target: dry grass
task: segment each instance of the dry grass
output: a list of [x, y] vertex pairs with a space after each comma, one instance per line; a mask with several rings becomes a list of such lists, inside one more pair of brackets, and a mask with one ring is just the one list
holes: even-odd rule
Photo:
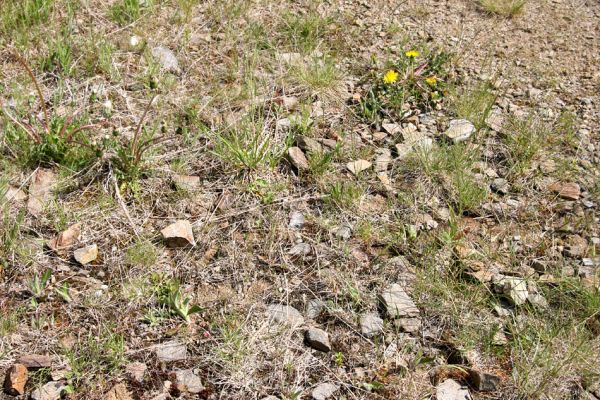
[[[498, 110], [506, 91], [479, 81], [471, 69], [448, 66], [448, 85], [456, 85], [455, 95], [431, 107], [412, 110], [432, 139], [432, 147], [390, 162], [387, 184], [372, 167], [354, 177], [345, 166], [350, 160], [374, 160], [386, 148], [394, 158], [401, 133], [382, 134], [381, 120], [368, 125], [358, 114], [357, 97], [385, 72], [387, 63], [411, 48], [454, 50], [439, 32], [429, 42], [400, 17], [415, 4], [391, 14], [387, 8], [349, 3], [190, 0], [158, 1], [9, 0], [0, 13], [0, 45], [21, 51], [40, 84], [41, 96], [32, 96], [29, 76], [7, 50], [0, 53], [0, 101], [14, 119], [24, 124], [38, 124], [43, 103], [60, 122], [80, 110], [81, 124], [107, 122], [85, 136], [100, 151], [82, 164], [24, 157], [32, 143], [12, 137], [22, 131], [8, 118], [0, 118], [0, 368], [6, 369], [23, 353], [53, 354], [57, 369], [70, 365], [66, 380], [74, 391], [68, 398], [102, 398], [115, 383], [123, 381], [134, 395], [146, 399], [160, 394], [173, 368], [195, 368], [206, 387], [203, 397], [228, 399], [276, 397], [283, 399], [307, 398], [318, 383], [331, 382], [341, 386], [336, 398], [356, 399], [423, 398], [435, 393], [427, 372], [461, 353], [478, 352], [482, 367], [504, 377], [496, 398], [547, 398], [576, 391], [600, 373], [592, 358], [597, 352], [598, 291], [584, 287], [579, 278], [564, 275], [558, 266], [578, 261], [560, 253], [575, 232], [588, 240], [598, 232], [596, 209], [577, 205], [563, 210], [561, 200], [543, 191], [545, 181], [575, 179], [590, 193], [598, 190], [596, 162], [577, 132], [578, 120], [540, 114], [536, 102], [519, 95], [511, 98], [532, 117], [511, 115], [512, 107], [502, 108], [509, 132], [494, 132], [486, 122], [493, 105]], [[472, 264], [499, 265], [510, 274], [522, 274], [538, 258], [553, 264], [554, 285], [538, 283], [551, 304], [548, 310], [520, 307], [501, 319], [493, 312], [501, 297], [465, 273]], [[424, 330], [415, 336], [404, 333], [387, 320], [381, 337], [363, 337], [358, 324], [360, 313], [378, 311], [377, 295], [386, 285], [401, 280], [422, 312]], [[26, 195], [35, 169], [50, 168], [60, 179], [40, 218], [27, 214], [25, 201], [5, 200], [7, 189], [21, 188]], [[43, 244], [76, 221], [83, 223], [81, 244], [97, 244], [101, 256], [88, 266], [79, 266], [69, 254], [56, 255]], [[325, 304], [321, 314], [296, 329], [271, 322], [265, 313], [270, 303], [290, 304], [305, 314], [308, 302], [319, 299]], [[192, 222], [196, 247], [167, 248], [159, 231], [179, 218]], [[464, 144], [446, 144], [440, 137], [450, 117], [470, 118], [480, 131]], [[190, 359], [162, 366], [152, 351], [154, 345], [174, 338], [187, 344]], [[313, 350], [302, 342], [305, 327], [316, 326], [329, 332], [333, 349], [329, 354]], [[315, 140], [317, 151], [306, 151], [309, 168], [298, 170], [287, 160], [287, 148], [300, 144], [300, 136]], [[180, 73], [165, 72], [151, 53], [156, 45], [171, 49], [179, 62]], [[522, 11], [524, 2], [482, 2], [483, 9], [509, 17]], [[414, 17], [433, 30], [445, 25], [431, 1]], [[132, 361], [145, 362], [150, 373], [142, 386], [126, 376], [124, 367]], [[464, 13], [488, 29], [495, 29], [496, 21], [449, 3], [449, 13]], [[504, 196], [490, 191], [490, 169], [508, 180], [510, 191]], [[554, 172], [542, 174], [538, 165], [546, 156], [562, 160]], [[290, 213], [301, 210], [307, 220], [301, 230], [289, 228]], [[177, 173], [200, 177], [196, 187], [173, 184]], [[311, 248], [305, 257], [289, 253], [300, 240]], [[493, 344], [493, 335], [502, 328], [509, 340], [503, 347]], [[475, 59], [487, 58], [487, 50], [475, 47], [469, 50]], [[340, 238], [339, 227], [350, 227], [351, 238]], [[586, 256], [594, 256], [598, 245], [589, 244]], [[459, 246], [475, 250], [464, 258]], [[391, 123], [392, 114], [384, 109], [381, 116]], [[42, 284], [44, 271], [52, 275]]]

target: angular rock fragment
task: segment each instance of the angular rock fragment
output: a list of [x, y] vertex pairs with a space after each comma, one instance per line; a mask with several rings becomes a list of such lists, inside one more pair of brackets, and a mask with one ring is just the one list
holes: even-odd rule
[[25, 365], [28, 369], [49, 368], [52, 366], [52, 358], [46, 355], [30, 354], [20, 356], [17, 360], [17, 363]]
[[177, 74], [181, 72], [178, 61], [175, 55], [171, 50], [163, 46], [159, 46], [152, 48], [151, 53], [153, 57], [157, 60], [161, 67], [165, 72], [169, 72]]
[[42, 213], [47, 204], [52, 199], [52, 190], [56, 183], [56, 176], [52, 171], [43, 169], [38, 169], [32, 177], [29, 189], [29, 197], [27, 205], [29, 213], [35, 217], [39, 217]]
[[384, 322], [382, 318], [376, 313], [367, 313], [360, 316], [360, 326], [361, 332], [364, 336], [369, 337], [373, 337], [378, 335], [382, 333], [384, 326]]
[[177, 341], [171, 341], [156, 345], [154, 348], [155, 353], [159, 361], [168, 362], [183, 360], [187, 359], [187, 349], [186, 345], [181, 343]]
[[390, 318], [413, 317], [419, 316], [419, 310], [409, 296], [399, 284], [393, 284], [388, 287], [379, 295], [379, 299], [385, 309], [387, 314]]
[[197, 376], [190, 368], [185, 370], [179, 370], [174, 373], [175, 388], [180, 392], [186, 392], [194, 394], [201, 393], [204, 389], [204, 387], [199, 376]]
[[179, 220], [161, 230], [161, 233], [166, 242], [169, 247], [184, 247], [190, 245], [195, 247], [196, 243], [193, 234], [192, 227], [191, 223], [187, 220]]
[[290, 147], [288, 150], [288, 154], [291, 164], [299, 170], [308, 170], [310, 167], [308, 160], [305, 155], [303, 151], [298, 147]]
[[309, 328], [305, 333], [305, 340], [306, 344], [315, 349], [324, 352], [329, 352], [331, 349], [331, 345], [329, 340], [329, 336], [327, 332], [321, 329], [315, 328]]
[[457, 382], [451, 379], [448, 379], [437, 385], [436, 390], [436, 400], [471, 400], [472, 398], [469, 393], [468, 389], [464, 388]]
[[299, 148], [309, 153], [320, 153], [324, 152], [323, 145], [315, 139], [304, 136], [298, 136], [296, 139], [296, 143]]
[[303, 257], [308, 256], [311, 252], [312, 251], [311, 246], [307, 243], [301, 242], [303, 243], [298, 243], [291, 248], [288, 252], [288, 254], [294, 257]]
[[35, 390], [31, 393], [31, 400], [59, 400], [61, 397], [65, 389], [65, 384], [61, 382], [52, 381], [43, 385], [42, 387]]
[[503, 294], [510, 302], [513, 305], [518, 306], [524, 304], [527, 300], [529, 294], [527, 286], [527, 282], [522, 278], [515, 277], [501, 276], [494, 283], [496, 290]]
[[468, 369], [469, 375], [468, 379], [471, 385], [475, 390], [485, 392], [495, 391], [499, 388], [501, 380], [499, 376], [492, 374], [479, 371], [472, 369]]
[[339, 390], [339, 386], [332, 383], [323, 383], [315, 387], [311, 393], [313, 400], [325, 400], [333, 398], [334, 394]]
[[295, 326], [300, 325], [304, 323], [304, 318], [298, 310], [293, 307], [280, 304], [270, 304], [267, 309], [270, 318], [276, 322], [281, 323], [286, 323], [290, 325]]
[[311, 319], [315, 319], [316, 318], [320, 315], [323, 310], [325, 306], [324, 302], [318, 299], [312, 299], [307, 303], [306, 308], [306, 316]]
[[27, 195], [24, 191], [17, 187], [11, 186], [9, 185], [6, 190], [6, 192], [4, 196], [7, 201], [17, 203], [25, 201], [27, 199]]
[[104, 400], [133, 400], [132, 396], [123, 383], [120, 383], [116, 385], [105, 395]]
[[47, 242], [48, 247], [57, 254], [61, 255], [65, 253], [65, 251], [79, 241], [81, 233], [81, 223], [77, 223], [72, 225], [53, 239]]
[[305, 223], [305, 219], [304, 214], [298, 211], [293, 211], [290, 216], [290, 220], [288, 226], [293, 229], [302, 229]]
[[7, 372], [5, 377], [4, 384], [4, 389], [6, 393], [15, 396], [24, 394], [25, 390], [25, 385], [27, 381], [28, 375], [28, 371], [25, 365], [17, 363], [10, 367]]
[[578, 200], [580, 196], [581, 191], [580, 186], [576, 183], [572, 182], [564, 183], [558, 182], [549, 186], [548, 189], [562, 198], [568, 200]]
[[352, 233], [352, 227], [347, 224], [343, 224], [333, 230], [333, 234], [337, 237], [343, 240], [347, 240], [351, 237]]
[[178, 189], [188, 191], [192, 191], [198, 188], [200, 184], [200, 177], [191, 175], [181, 175], [177, 174], [173, 176], [173, 185]]
[[459, 143], [467, 140], [476, 130], [474, 125], [470, 121], [463, 119], [459, 119], [450, 121], [449, 127], [445, 133], [445, 136], [451, 141], [455, 143]]
[[413, 334], [416, 334], [420, 332], [422, 327], [422, 322], [420, 318], [399, 318], [394, 321], [395, 326], [398, 327], [401, 331]]
[[133, 380], [139, 383], [143, 382], [146, 374], [147, 368], [146, 364], [139, 362], [133, 362], [125, 366], [125, 370], [126, 374], [130, 376]]
[[366, 160], [358, 159], [360, 160], [352, 161], [347, 163], [346, 166], [350, 172], [356, 176], [357, 176], [362, 172], [372, 167], [372, 163]]
[[85, 265], [91, 262], [96, 260], [98, 256], [98, 248], [96, 244], [94, 244], [78, 249], [74, 251], [74, 257], [76, 261], [82, 265]]

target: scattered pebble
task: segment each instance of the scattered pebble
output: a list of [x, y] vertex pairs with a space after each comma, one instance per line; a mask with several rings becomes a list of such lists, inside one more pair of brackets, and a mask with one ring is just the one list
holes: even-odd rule
[[312, 398], [315, 400], [326, 400], [331, 398], [339, 390], [339, 386], [332, 383], [322, 383], [313, 389], [312, 394]]
[[384, 324], [383, 320], [378, 313], [366, 313], [360, 316], [360, 326], [361, 332], [364, 336], [369, 337], [373, 337], [378, 335], [383, 332]]
[[193, 234], [192, 227], [191, 223], [187, 220], [178, 220], [160, 231], [164, 239], [169, 247], [184, 247], [190, 245], [195, 247], [196, 243]]
[[200, 377], [195, 374], [191, 369], [186, 369], [184, 370], [179, 370], [175, 371], [174, 375], [175, 387], [179, 392], [186, 392], [194, 394], [201, 393], [204, 389]]
[[178, 361], [187, 359], [187, 346], [177, 341], [171, 341], [156, 345], [155, 344], [154, 350], [157, 357], [159, 361], [166, 362]]
[[305, 333], [305, 340], [306, 344], [315, 349], [324, 352], [329, 352], [331, 349], [331, 345], [329, 340], [329, 336], [327, 332], [321, 329], [315, 328], [309, 328]]
[[445, 136], [451, 141], [455, 143], [459, 143], [468, 140], [475, 131], [475, 127], [470, 121], [463, 119], [459, 119], [450, 121], [449, 127], [445, 133]]
[[77, 262], [82, 265], [85, 265], [91, 262], [96, 260], [98, 256], [98, 248], [96, 244], [94, 244], [78, 249], [74, 251], [74, 257]]
[[304, 323], [304, 319], [300, 312], [292, 306], [288, 306], [280, 304], [273, 304], [269, 305], [267, 310], [270, 318], [276, 322], [281, 323], [286, 323], [293, 326], [301, 325]]
[[178, 61], [175, 55], [171, 50], [163, 46], [159, 46], [152, 48], [151, 52], [153, 57], [158, 61], [162, 68], [165, 72], [169, 72], [177, 74], [181, 73]]
[[25, 385], [27, 381], [28, 377], [28, 371], [26, 366], [18, 363], [13, 365], [7, 370], [4, 382], [4, 389], [6, 393], [15, 396], [24, 394], [25, 389]]

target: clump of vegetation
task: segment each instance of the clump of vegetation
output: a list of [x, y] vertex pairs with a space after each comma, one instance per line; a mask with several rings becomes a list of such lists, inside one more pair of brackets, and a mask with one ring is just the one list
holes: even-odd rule
[[487, 81], [478, 84], [474, 87], [463, 90], [456, 91], [452, 97], [452, 107], [455, 114], [460, 118], [466, 119], [472, 122], [478, 130], [486, 127], [486, 121], [497, 98], [497, 94], [494, 91], [491, 82]]
[[448, 79], [447, 64], [450, 59], [450, 55], [444, 52], [431, 52], [423, 55], [414, 49], [406, 52], [396, 60], [388, 63], [387, 70], [383, 75], [376, 73], [369, 75], [368, 80], [373, 83], [359, 103], [360, 114], [368, 121], [376, 124], [386, 117], [401, 120], [410, 115], [412, 109], [426, 110], [432, 107], [447, 94]]
[[78, 118], [77, 113], [64, 117], [52, 114], [48, 109], [39, 84], [35, 75], [24, 58], [15, 53], [16, 59], [25, 70], [32, 81], [40, 104], [42, 109], [43, 117], [40, 122], [33, 114], [25, 122], [12, 114], [4, 105], [0, 103], [2, 110], [8, 119], [6, 130], [6, 137], [8, 145], [14, 155], [25, 164], [33, 165], [48, 164], [54, 163], [74, 169], [79, 169], [88, 165], [100, 156], [101, 151], [85, 132], [108, 124], [107, 121], [96, 123], [86, 123], [83, 118]]
[[124, 144], [114, 137], [107, 140], [105, 144], [106, 147], [115, 149], [117, 155], [111, 159], [118, 179], [121, 185], [122, 189], [129, 189], [135, 192], [137, 188], [137, 183], [139, 179], [145, 176], [148, 172], [145, 164], [145, 156], [154, 146], [171, 139], [162, 134], [158, 135], [158, 130], [157, 126], [149, 128], [144, 125], [144, 121], [157, 95], [154, 95], [145, 109], [135, 129], [132, 139]]
[[486, 12], [493, 14], [499, 15], [505, 17], [513, 17], [521, 14], [528, 0], [479, 0], [479, 6]]
[[222, 132], [215, 133], [215, 144], [212, 152], [217, 156], [235, 169], [251, 171], [266, 167], [273, 168], [277, 165], [285, 153], [289, 145], [290, 140], [286, 140], [282, 143], [277, 143], [269, 130], [269, 126], [262, 120], [265, 116], [260, 110], [254, 110], [242, 118], [235, 126], [227, 128]]
[[153, 2], [150, 0], [141, 1], [139, 0], [120, 0], [113, 5], [111, 11], [111, 15], [114, 21], [120, 25], [124, 25], [132, 22], [140, 18], [147, 9], [151, 7]]
[[47, 21], [53, 8], [54, 0], [31, 0], [13, 1], [10, 0], [2, 2], [2, 11], [0, 14], [0, 32], [9, 36], [16, 31], [22, 31]]

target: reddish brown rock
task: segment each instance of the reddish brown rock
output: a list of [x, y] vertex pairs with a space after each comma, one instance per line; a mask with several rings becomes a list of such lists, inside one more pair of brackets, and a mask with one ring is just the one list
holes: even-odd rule
[[28, 372], [26, 365], [16, 363], [7, 372], [4, 383], [5, 392], [11, 395], [22, 395], [25, 390], [25, 385], [27, 381]]
[[163, 229], [161, 232], [168, 246], [173, 247], [183, 247], [189, 245], [193, 246], [196, 244], [193, 235], [192, 226], [190, 222], [186, 220], [179, 220]]
[[580, 196], [580, 186], [576, 183], [572, 182], [564, 183], [558, 182], [549, 186], [549, 190], [556, 194], [560, 197], [567, 200], [578, 200]]
[[44, 355], [30, 354], [20, 356], [17, 360], [17, 363], [25, 365], [28, 369], [43, 368], [49, 368], [52, 364], [52, 360], [50, 356]]
[[81, 223], [76, 223], [58, 235], [47, 243], [48, 247], [56, 253], [59, 254], [63, 254], [65, 250], [69, 248], [78, 242], [81, 234]]

